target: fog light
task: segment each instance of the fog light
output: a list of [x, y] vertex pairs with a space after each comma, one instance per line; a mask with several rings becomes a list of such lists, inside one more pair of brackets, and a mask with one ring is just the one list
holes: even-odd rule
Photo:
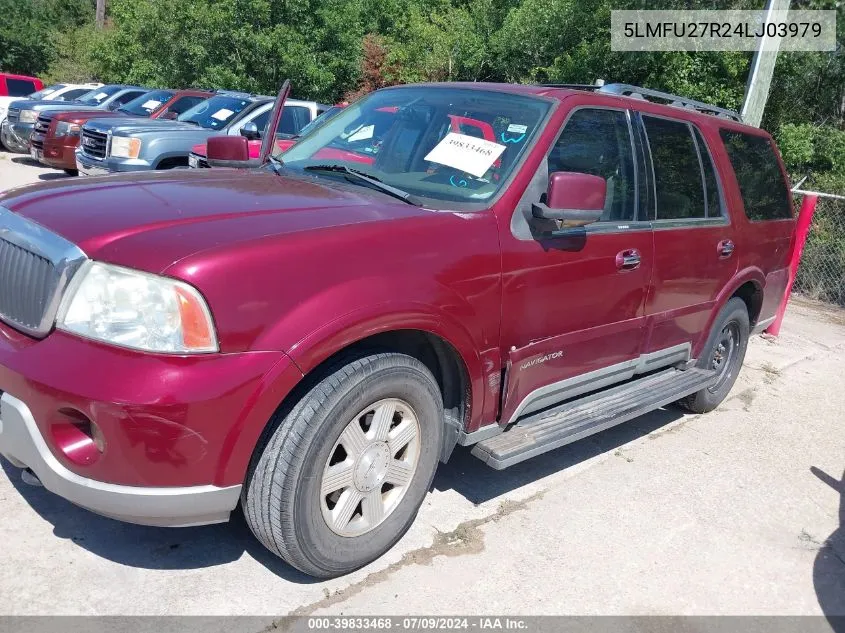
[[105, 449], [105, 440], [101, 430], [96, 424], [79, 411], [63, 408], [51, 426], [51, 432], [54, 443], [60, 452], [73, 462], [82, 465], [88, 465], [96, 461]]

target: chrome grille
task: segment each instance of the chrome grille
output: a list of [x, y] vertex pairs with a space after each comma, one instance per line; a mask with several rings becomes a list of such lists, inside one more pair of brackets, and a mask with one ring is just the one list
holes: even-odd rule
[[7, 120], [11, 123], [17, 122], [19, 119], [20, 111], [18, 108], [10, 107], [7, 114]]
[[46, 336], [52, 329], [62, 295], [74, 273], [85, 260], [85, 255], [78, 247], [63, 238], [28, 220], [0, 206], [0, 320], [25, 333], [38, 337]]
[[39, 150], [43, 149], [44, 139], [50, 126], [52, 120], [52, 116], [40, 115], [35, 124], [33, 132], [30, 138], [30, 143], [32, 147]]
[[189, 166], [197, 168], [209, 168], [210, 166], [207, 161], [206, 156], [200, 155], [192, 151], [189, 155]]
[[100, 159], [105, 158], [107, 149], [108, 139], [108, 135], [104, 133], [98, 132], [83, 126], [80, 146], [82, 153], [93, 158]]
[[39, 327], [55, 284], [55, 273], [53, 264], [47, 259], [25, 249], [4, 239], [0, 239], [0, 314], [5, 321], [32, 329]]

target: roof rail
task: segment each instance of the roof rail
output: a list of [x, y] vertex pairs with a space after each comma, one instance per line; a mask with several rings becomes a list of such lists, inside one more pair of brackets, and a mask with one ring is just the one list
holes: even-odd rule
[[580, 84], [558, 83], [545, 83], [540, 85], [545, 87], [556, 88], [572, 89], [585, 90], [597, 90], [603, 86], [595, 84]]
[[642, 99], [650, 101], [654, 99], [666, 101], [672, 106], [686, 108], [732, 120], [742, 122], [741, 116], [738, 112], [672, 94], [621, 83], [613, 83], [600, 86], [591, 87], [598, 92]]

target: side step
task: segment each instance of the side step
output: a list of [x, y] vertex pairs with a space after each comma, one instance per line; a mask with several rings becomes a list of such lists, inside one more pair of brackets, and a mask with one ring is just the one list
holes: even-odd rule
[[507, 431], [477, 443], [471, 453], [495, 469], [500, 470], [543, 453], [576, 441], [664, 406], [711, 385], [716, 377], [715, 371], [692, 368], [685, 370], [669, 369], [568, 402], [524, 418]]

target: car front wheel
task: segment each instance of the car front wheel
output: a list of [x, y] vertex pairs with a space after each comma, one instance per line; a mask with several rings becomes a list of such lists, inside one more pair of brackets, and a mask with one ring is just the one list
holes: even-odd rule
[[299, 570], [316, 577], [331, 577], [348, 573], [376, 559], [393, 546], [410, 527], [431, 484], [438, 461], [442, 430], [443, 407], [439, 386], [428, 368], [415, 358], [397, 353], [378, 353], [341, 362], [317, 381], [298, 401], [276, 413], [254, 458], [242, 497], [245, 518], [254, 534], [263, 544]]

